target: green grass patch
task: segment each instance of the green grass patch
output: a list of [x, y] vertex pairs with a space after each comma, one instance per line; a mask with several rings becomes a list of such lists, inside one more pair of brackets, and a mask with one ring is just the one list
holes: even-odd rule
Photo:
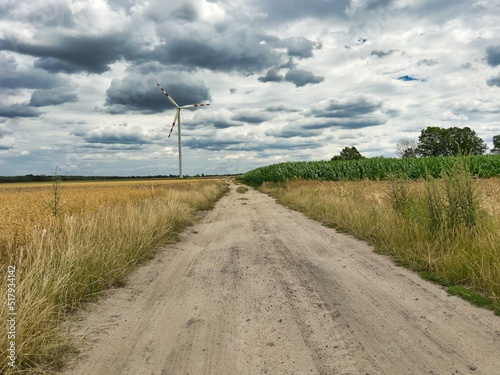
[[493, 299], [487, 296], [485, 296], [474, 290], [466, 286], [458, 285], [447, 287], [446, 292], [450, 295], [457, 296], [467, 301], [476, 306], [492, 310], [494, 310], [496, 315], [500, 315], [500, 305], [495, 303]]

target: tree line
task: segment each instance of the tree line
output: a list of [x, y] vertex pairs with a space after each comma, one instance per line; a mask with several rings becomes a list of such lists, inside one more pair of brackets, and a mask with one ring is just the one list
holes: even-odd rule
[[[488, 149], [486, 144], [473, 130], [468, 127], [460, 128], [456, 127], [444, 128], [430, 126], [422, 130], [417, 142], [407, 138], [399, 140], [396, 146], [396, 153], [403, 158], [441, 156], [474, 155], [483, 155]], [[355, 147], [344, 147], [339, 155], [335, 155], [331, 160], [355, 160], [364, 158]], [[493, 147], [490, 152], [496, 154], [500, 154], [500, 134], [493, 137]]]

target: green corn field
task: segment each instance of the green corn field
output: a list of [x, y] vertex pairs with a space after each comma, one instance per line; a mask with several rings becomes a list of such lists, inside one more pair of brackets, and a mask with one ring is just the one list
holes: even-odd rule
[[441, 177], [443, 173], [459, 163], [465, 163], [472, 175], [478, 178], [487, 178], [500, 176], [500, 155], [481, 155], [479, 156], [459, 156], [416, 158], [406, 158], [400, 159], [379, 157], [366, 159], [343, 161], [284, 162], [254, 169], [239, 177], [240, 181], [253, 186], [259, 186], [264, 182], [281, 182], [298, 179], [309, 180], [332, 181], [381, 180], [392, 179], [417, 179], [429, 177], [436, 178]]

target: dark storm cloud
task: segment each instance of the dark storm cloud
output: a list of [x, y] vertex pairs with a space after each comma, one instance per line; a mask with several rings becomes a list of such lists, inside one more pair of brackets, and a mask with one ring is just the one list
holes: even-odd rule
[[242, 126], [243, 124], [240, 122], [235, 121], [231, 119], [229, 113], [211, 112], [205, 112], [201, 111], [191, 120], [190, 120], [188, 125], [190, 129], [201, 128], [207, 128], [212, 127], [218, 129], [226, 129], [226, 128]]
[[215, 151], [225, 150], [228, 151], [248, 151], [265, 152], [272, 149], [279, 150], [291, 150], [317, 148], [322, 145], [319, 142], [311, 140], [271, 139], [272, 138], [260, 139], [253, 137], [242, 137], [229, 140], [230, 139], [219, 139], [209, 136], [204, 137], [190, 138], [182, 142], [184, 145], [193, 149], [199, 149]]
[[279, 139], [277, 140], [264, 145], [265, 146], [260, 149], [265, 151], [270, 149], [281, 150], [287, 150], [291, 151], [309, 149], [314, 149], [323, 146], [321, 142], [310, 140], [297, 140]]
[[486, 82], [488, 86], [495, 86], [500, 87], [500, 72], [497, 76], [493, 76], [489, 78]]
[[237, 111], [231, 118], [232, 120], [242, 122], [253, 124], [259, 124], [270, 119], [270, 116], [264, 112], [255, 110], [240, 110], [242, 111]]
[[496, 45], [498, 46], [488, 46], [486, 50], [486, 61], [490, 66], [494, 67], [500, 65], [500, 45]]
[[77, 72], [100, 73], [106, 72], [110, 69], [109, 65], [123, 57], [130, 54], [129, 47], [127, 43], [127, 36], [121, 35], [102, 35], [96, 36], [78, 35], [76, 36], [61, 36], [55, 37], [48, 42], [38, 41], [32, 43], [20, 42], [11, 43], [11, 40], [4, 39], [0, 41], [0, 50], [7, 50], [40, 58], [35, 62], [35, 66], [46, 70], [50, 72], [60, 72], [73, 73]]
[[289, 37], [291, 38], [286, 38], [282, 40], [278, 45], [286, 48], [289, 56], [293, 57], [304, 58], [309, 58], [313, 56], [313, 49], [317, 48], [321, 48], [321, 45], [310, 40], [304, 37]]
[[190, 69], [199, 68], [204, 68], [216, 71], [224, 71], [229, 72], [234, 71], [248, 74], [252, 74], [283, 63], [288, 59], [285, 53], [276, 50], [271, 46], [260, 42], [264, 39], [256, 34], [240, 33], [233, 35], [225, 35], [221, 33], [212, 35], [198, 36], [169, 40], [166, 44], [156, 47], [149, 57], [159, 61], [168, 61]]
[[212, 99], [209, 90], [202, 82], [196, 81], [192, 78], [188, 76], [184, 77], [178, 74], [166, 73], [150, 71], [149, 75], [141, 75], [140, 69], [137, 71], [131, 72], [121, 79], [114, 79], [106, 92], [106, 97], [103, 111], [113, 114], [117, 114], [130, 112], [151, 113], [157, 113], [175, 109], [175, 108], [156, 85], [157, 80], [166, 91], [180, 106], [191, 104], [203, 104]]
[[308, 129], [296, 124], [288, 124], [281, 129], [276, 131], [274, 130], [269, 130], [264, 133], [268, 136], [282, 138], [291, 138], [298, 137], [305, 138], [309, 137], [318, 136], [323, 133], [323, 129]]
[[151, 143], [151, 141], [138, 127], [130, 128], [126, 126], [115, 126], [102, 129], [84, 130], [75, 130], [72, 134], [83, 139], [86, 142], [92, 144], [98, 144], [111, 145], [115, 144], [122, 145], [138, 145]]
[[302, 59], [312, 57], [315, 49], [321, 48], [321, 44], [301, 36], [281, 38], [267, 33], [256, 27], [251, 27], [237, 18], [230, 21], [219, 22], [216, 26], [201, 24], [198, 28], [190, 24], [181, 26], [161, 29], [158, 32], [164, 42], [150, 51], [143, 51], [137, 54], [138, 58], [178, 64], [187, 69], [206, 68], [214, 71], [231, 72], [237, 72], [245, 74], [253, 74], [281, 66], [293, 58]]
[[224, 139], [226, 140], [215, 139], [208, 137], [202, 137], [198, 138], [190, 138], [183, 140], [183, 144], [187, 147], [194, 149], [201, 149], [213, 151], [228, 150], [232, 150], [239, 149], [238, 147], [242, 145], [241, 140], [233, 139], [235, 140]]
[[62, 89], [50, 89], [48, 90], [38, 90], [33, 93], [30, 101], [30, 105], [34, 107], [39, 107], [53, 105], [58, 105], [63, 104], [69, 102], [78, 102], [78, 97], [75, 93]]
[[391, 50], [383, 51], [379, 50], [375, 50], [371, 51], [370, 55], [372, 56], [376, 56], [379, 58], [383, 58], [388, 56], [397, 51], [392, 49]]
[[17, 117], [38, 117], [42, 113], [35, 109], [23, 104], [14, 104], [7, 106], [0, 105], [0, 117], [14, 118]]
[[265, 76], [262, 76], [257, 79], [261, 82], [281, 82], [284, 80], [284, 76], [278, 73], [277, 69], [273, 68], [272, 68], [268, 70]]
[[351, 118], [339, 118], [319, 121], [303, 124], [303, 129], [309, 129], [313, 130], [322, 129], [334, 128], [351, 129], [358, 129], [368, 127], [376, 126], [385, 124], [387, 122], [387, 118], [383, 114], [376, 116], [359, 116]]
[[95, 143], [93, 144], [89, 143], [81, 146], [84, 150], [96, 150], [100, 153], [111, 153], [114, 151], [125, 151], [142, 150], [146, 147], [146, 144], [121, 144], [117, 143], [113, 144], [109, 143]]
[[42, 70], [36, 69], [29, 67], [20, 69], [14, 58], [11, 56], [7, 56], [3, 53], [0, 53], [0, 87], [9, 89], [26, 88], [45, 89], [53, 87], [62, 83], [62, 82], [59, 76], [50, 74]]
[[[330, 98], [319, 103], [313, 106], [309, 110], [304, 112], [305, 117], [301, 124], [294, 125], [304, 129], [321, 129], [334, 128], [355, 129], [380, 125], [387, 123], [387, 116], [382, 110], [383, 104], [381, 100], [373, 96], [359, 95], [347, 98]], [[309, 115], [314, 119], [308, 119]]]
[[76, 64], [72, 62], [66, 61], [51, 57], [44, 57], [39, 59], [34, 62], [34, 66], [41, 69], [51, 72], [78, 73], [83, 70], [81, 65]]
[[324, 77], [318, 76], [313, 73], [309, 71], [298, 69], [294, 69], [288, 71], [285, 75], [284, 80], [293, 83], [298, 87], [304, 86], [310, 84], [318, 84], [324, 81]]
[[271, 105], [273, 106], [269, 106], [265, 107], [265, 111], [272, 112], [300, 112], [300, 109], [296, 109], [283, 105]]
[[[110, 65], [118, 61], [126, 61], [140, 64], [155, 61], [174, 66], [185, 71], [202, 68], [224, 72], [237, 72], [243, 74], [254, 74], [278, 67], [293, 67], [292, 59], [300, 59], [311, 58], [315, 49], [321, 48], [321, 44], [301, 36], [280, 38], [238, 22], [221, 21], [216, 25], [201, 23], [195, 27], [191, 25], [198, 17], [198, 9], [190, 3], [183, 3], [178, 7], [163, 4], [167, 16], [149, 6], [148, 10], [154, 13], [157, 25], [156, 32], [160, 42], [153, 48], [142, 40], [138, 30], [132, 28], [126, 32], [118, 31], [96, 34], [77, 32], [63, 28], [72, 22], [59, 24], [57, 30], [50, 26], [37, 38], [27, 41], [7, 34], [0, 41], [0, 50], [13, 51], [17, 53], [35, 57], [34, 66], [51, 73], [61, 72], [71, 74], [83, 72], [100, 74], [110, 70]], [[306, 76], [302, 71], [290, 72], [289, 79], [298, 85], [317, 83], [320, 78], [313, 75]], [[124, 2], [113, 1], [112, 9], [123, 9]], [[284, 77], [268, 75], [263, 81], [275, 81]], [[52, 22], [48, 19], [39, 21], [48, 27]], [[168, 27], [164, 26], [166, 18], [174, 23]]]
[[362, 115], [366, 115], [374, 113], [382, 108], [382, 101], [379, 99], [371, 96], [361, 95], [345, 98], [330, 98], [312, 106], [310, 110], [306, 111], [304, 114], [319, 118], [350, 118]]

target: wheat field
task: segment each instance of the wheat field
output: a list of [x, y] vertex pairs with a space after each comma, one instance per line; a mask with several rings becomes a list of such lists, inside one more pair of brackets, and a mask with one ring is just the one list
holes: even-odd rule
[[[69, 312], [85, 301], [95, 299], [98, 293], [105, 288], [122, 284], [128, 273], [142, 261], [151, 257], [160, 245], [175, 241], [180, 230], [197, 219], [197, 211], [209, 209], [229, 189], [223, 180], [157, 180], [94, 182], [61, 182], [0, 185], [0, 209], [2, 213], [0, 224], [0, 267], [2, 278], [2, 302], [15, 295], [15, 366], [11, 366], [7, 354], [10, 346], [6, 324], [0, 325], [0, 373], [47, 373], [59, 367], [74, 350], [71, 339], [60, 327]], [[7, 291], [7, 274], [15, 265], [15, 289]], [[9, 311], [7, 303], [1, 303], [0, 315], [5, 321]]]

